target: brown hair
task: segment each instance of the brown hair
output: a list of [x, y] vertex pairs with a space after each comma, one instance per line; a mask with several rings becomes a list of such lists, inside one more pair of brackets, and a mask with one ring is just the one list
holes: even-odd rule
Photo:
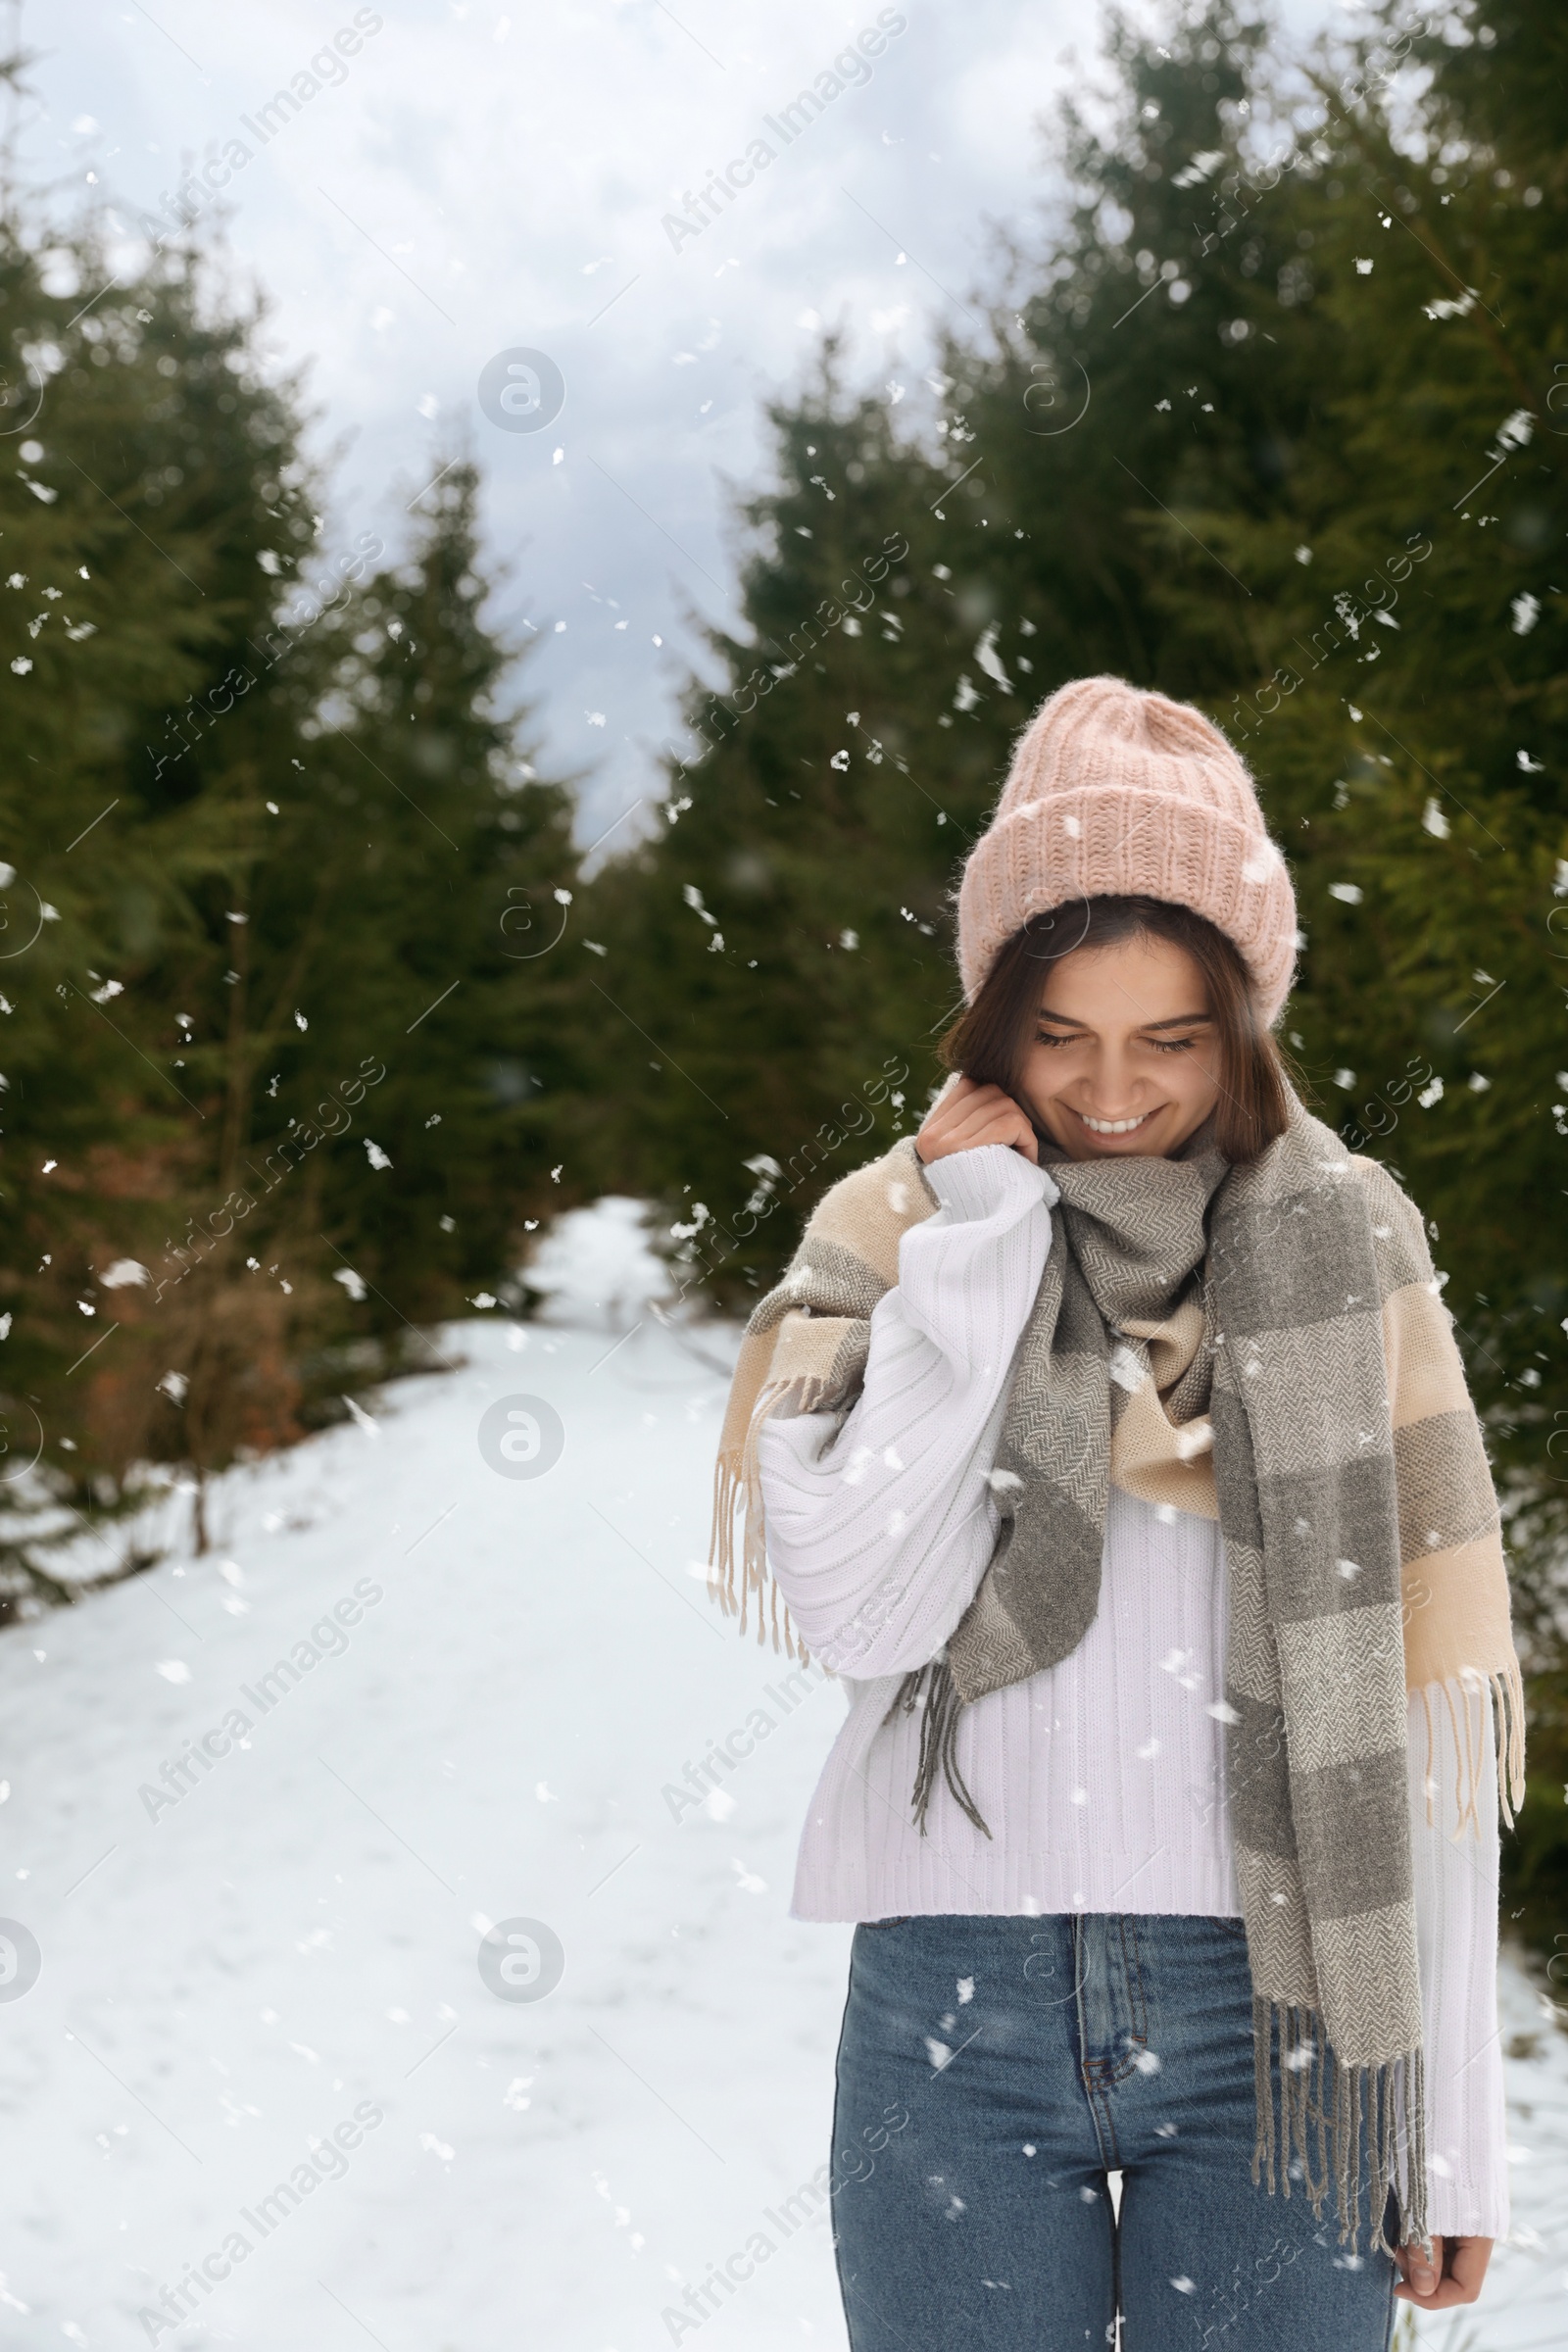
[[1210, 921], [1186, 906], [1139, 895], [1079, 899], [1032, 918], [1003, 945], [975, 1000], [941, 1041], [944, 1064], [980, 1084], [994, 1084], [1017, 1098], [1025, 1058], [1032, 1044], [1050, 963], [1074, 953], [1100, 951], [1139, 937], [1158, 938], [1186, 952], [1202, 977], [1219, 1047], [1219, 1097], [1214, 1115], [1214, 1141], [1231, 1162], [1251, 1159], [1286, 1129], [1292, 1087], [1278, 1048], [1260, 1020], [1246, 964], [1235, 944]]

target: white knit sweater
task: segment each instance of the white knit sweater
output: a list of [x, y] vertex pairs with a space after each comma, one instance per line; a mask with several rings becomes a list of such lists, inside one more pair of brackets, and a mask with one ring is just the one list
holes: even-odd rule
[[[808, 1648], [843, 1679], [850, 1709], [812, 1798], [798, 1861], [793, 1916], [854, 1922], [907, 1914], [1117, 1912], [1241, 1916], [1223, 1783], [1223, 1686], [1227, 1611], [1223, 1541], [1214, 1522], [1110, 1491], [1099, 1613], [1075, 1651], [1053, 1668], [986, 1695], [960, 1713], [956, 1763], [992, 1834], [975, 1830], [939, 1780], [923, 1839], [910, 1818], [919, 1716], [882, 1722], [905, 1671], [928, 1662], [957, 1625], [988, 1565], [1001, 1522], [989, 1485], [1012, 1356], [1047, 1261], [1055, 1186], [1015, 1152], [992, 1145], [938, 1158], [926, 1172], [942, 1208], [903, 1237], [899, 1283], [874, 1308], [864, 1390], [836, 1439], [830, 1415], [775, 1413], [760, 1431], [760, 1462], [770, 1562]], [[1508, 2219], [1502, 2080], [1495, 1998], [1498, 1842], [1494, 1763], [1489, 1762], [1477, 1799], [1480, 1828], [1459, 1829], [1459, 1758], [1448, 1707], [1437, 1692], [1410, 1700], [1411, 1822], [1427, 2058], [1431, 2228], [1440, 2232], [1503, 2236]], [[1477, 1751], [1492, 1759], [1490, 1697], [1485, 1688], [1448, 1693]]]

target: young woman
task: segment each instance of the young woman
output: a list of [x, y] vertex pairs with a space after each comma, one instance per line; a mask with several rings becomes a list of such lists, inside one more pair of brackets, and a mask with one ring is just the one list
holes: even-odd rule
[[794, 1916], [858, 1922], [838, 2062], [832, 2179], [839, 2272], [853, 2352], [1022, 2352], [1068, 2345], [1178, 2346], [1368, 2352], [1391, 2341], [1396, 2294], [1428, 2311], [1474, 2299], [1508, 2212], [1494, 1990], [1499, 1741], [1517, 1803], [1523, 1732], [1495, 1498], [1419, 1213], [1377, 1162], [1354, 1158], [1296, 1099], [1270, 1038], [1296, 959], [1295, 897], [1243, 764], [1201, 713], [1107, 677], [1060, 689], [1022, 736], [993, 823], [968, 859], [957, 907], [966, 1011], [947, 1044], [954, 1076], [917, 1135], [826, 1195], [784, 1280], [750, 1322], [720, 1446], [718, 1590], [741, 1616], [773, 1578], [772, 1622], [843, 1679], [850, 1709], [813, 1797], [798, 1862]]

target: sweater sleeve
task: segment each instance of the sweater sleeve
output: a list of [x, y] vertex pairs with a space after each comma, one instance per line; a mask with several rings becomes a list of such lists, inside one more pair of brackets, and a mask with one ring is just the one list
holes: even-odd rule
[[[1504, 2090], [1496, 1993], [1499, 1843], [1496, 1772], [1490, 1693], [1484, 1682], [1475, 1690], [1436, 1686], [1411, 1693], [1409, 1705], [1410, 1809], [1417, 1936], [1426, 2053], [1429, 2222], [1434, 2232], [1502, 2238], [1509, 2227]], [[1461, 1823], [1460, 1791], [1475, 1765], [1475, 1821]]]
[[985, 1146], [941, 1157], [925, 1170], [940, 1209], [902, 1237], [898, 1284], [873, 1309], [863, 1388], [841, 1429], [832, 1414], [775, 1412], [761, 1426], [759, 1451], [770, 1564], [807, 1647], [836, 1673], [866, 1679], [922, 1665], [935, 1655], [967, 1607], [992, 1554], [1000, 1521], [988, 1485], [1015, 1346], [1035, 1299], [1051, 1242], [1050, 1208], [1058, 1195], [1050, 1175], [1005, 1146]]

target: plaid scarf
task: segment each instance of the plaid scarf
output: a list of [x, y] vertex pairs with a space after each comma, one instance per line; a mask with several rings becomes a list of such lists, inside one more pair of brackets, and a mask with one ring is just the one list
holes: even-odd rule
[[[1002, 1523], [991, 1564], [942, 1654], [904, 1680], [890, 1709], [923, 1709], [913, 1811], [923, 1833], [939, 1776], [967, 1816], [990, 1834], [956, 1768], [956, 1739], [962, 1706], [1070, 1655], [1098, 1611], [1107, 1486], [1219, 1519], [1228, 1570], [1226, 1792], [1253, 1984], [1258, 2118], [1253, 2173], [1287, 2195], [1298, 2157], [1315, 2208], [1334, 2182], [1343, 2237], [1358, 2242], [1363, 2145], [1374, 2244], [1394, 2188], [1403, 2243], [1425, 2236], [1424, 2070], [1407, 1792], [1407, 1691], [1434, 1692], [1492, 1683], [1509, 1820], [1523, 1790], [1522, 1692], [1510, 1629], [1499, 1519], [1484, 1447], [1418, 1212], [1379, 1163], [1357, 1158], [1298, 1103], [1287, 1131], [1251, 1162], [1229, 1166], [1199, 1133], [1175, 1159], [1044, 1159], [1057, 1192], [1045, 1274], [1017, 1348], [992, 1483]], [[909, 1139], [825, 1196], [784, 1278], [749, 1320], [720, 1441], [712, 1592], [740, 1618], [768, 1581], [756, 1440], [762, 1420], [787, 1394], [799, 1410], [849, 1410], [864, 1371], [871, 1308], [897, 1281], [899, 1240], [938, 1207]], [[732, 1527], [740, 1503], [746, 1531], [738, 1577]], [[1475, 1760], [1460, 1812], [1475, 1817]]]

